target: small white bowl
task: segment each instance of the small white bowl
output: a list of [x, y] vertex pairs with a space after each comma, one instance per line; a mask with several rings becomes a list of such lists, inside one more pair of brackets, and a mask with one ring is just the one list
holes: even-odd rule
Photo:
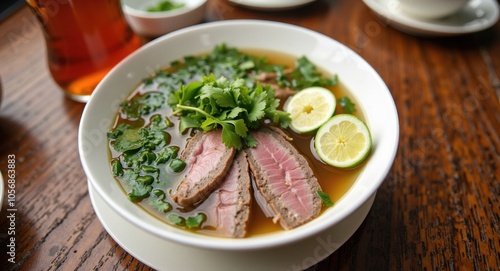
[[412, 16], [420, 18], [429, 19], [437, 19], [452, 15], [457, 12], [466, 5], [469, 0], [399, 0], [399, 4], [402, 11]]
[[[394, 161], [399, 139], [399, 124], [397, 111], [391, 94], [384, 82], [372, 67], [351, 49], [326, 36], [304, 28], [283, 23], [252, 20], [228, 20], [217, 22], [201, 24], [173, 32], [148, 43], [130, 55], [109, 72], [96, 88], [85, 108], [81, 120], [79, 131], [79, 151], [82, 164], [90, 184], [98, 195], [119, 215], [144, 231], [160, 240], [182, 244], [197, 249], [228, 251], [252, 251], [273, 248], [278, 250], [286, 245], [292, 245], [301, 240], [315, 240], [322, 233], [343, 221], [362, 207], [375, 193], [386, 177]], [[185, 56], [209, 52], [217, 45], [222, 43], [239, 48], [251, 48], [276, 51], [299, 57], [304, 55], [319, 67], [331, 74], [337, 74], [340, 80], [358, 102], [372, 134], [373, 144], [373, 151], [356, 181], [346, 194], [320, 216], [302, 226], [292, 230], [238, 239], [207, 236], [186, 231], [170, 226], [147, 213], [139, 206], [129, 201], [119, 183], [114, 179], [109, 166], [109, 147], [106, 135], [116, 117], [117, 107], [150, 72], [169, 65], [172, 61], [181, 59]]]
[[163, 0], [122, 0], [122, 8], [127, 21], [135, 33], [147, 37], [157, 37], [178, 29], [193, 25], [199, 23], [204, 19], [207, 0], [175, 0], [171, 2], [186, 4], [183, 7], [169, 11], [150, 12], [146, 10], [150, 7], [155, 6]]

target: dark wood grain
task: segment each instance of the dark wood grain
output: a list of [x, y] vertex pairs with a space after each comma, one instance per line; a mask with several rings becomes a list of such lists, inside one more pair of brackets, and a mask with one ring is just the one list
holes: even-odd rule
[[[378, 18], [360, 1], [320, 1], [297, 10], [277, 12], [258, 12], [234, 6], [223, 0], [211, 0], [205, 21], [236, 19], [259, 19], [279, 21], [303, 26], [329, 36], [348, 46], [371, 64], [387, 84], [395, 100], [400, 120], [400, 144], [394, 165], [378, 193], [370, 213], [355, 234], [337, 251], [310, 270], [500, 270], [500, 23], [485, 31], [464, 36], [444, 38], [421, 38], [400, 32]], [[0, 217], [0, 266], [4, 269], [37, 270], [150, 270], [147, 266], [135, 259], [114, 242], [96, 217], [89, 198], [86, 180], [77, 152], [77, 131], [84, 105], [66, 99], [50, 77], [47, 67], [43, 34], [33, 15], [25, 7], [0, 24], [0, 77], [3, 90], [0, 112], [0, 170], [7, 179], [8, 155], [16, 155], [16, 264], [8, 263], [9, 221], [5, 199]]]

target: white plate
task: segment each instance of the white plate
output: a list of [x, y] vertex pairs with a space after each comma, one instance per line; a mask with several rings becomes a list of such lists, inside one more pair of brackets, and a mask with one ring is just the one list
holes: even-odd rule
[[316, 0], [229, 0], [229, 2], [242, 6], [253, 9], [260, 10], [285, 10], [300, 7], [313, 2]]
[[487, 29], [496, 23], [499, 18], [499, 8], [498, 3], [494, 0], [472, 0], [459, 12], [451, 16], [440, 19], [420, 19], [406, 15], [400, 8], [397, 0], [363, 0], [365, 4], [384, 20], [388, 24], [401, 31], [420, 36], [451, 36], [472, 33]]
[[110, 207], [94, 189], [90, 181], [88, 184], [90, 197], [96, 214], [106, 230], [117, 243], [129, 253], [145, 264], [157, 270], [174, 270], [233, 271], [260, 270], [258, 271], [303, 270], [315, 264], [328, 256], [336, 250], [350, 238], [362, 223], [369, 211], [375, 198], [375, 194], [370, 197], [363, 205], [348, 217], [320, 235], [315, 239], [307, 239], [279, 249], [244, 251], [226, 251], [207, 249], [201, 249], [187, 246], [155, 237], [123, 218]]

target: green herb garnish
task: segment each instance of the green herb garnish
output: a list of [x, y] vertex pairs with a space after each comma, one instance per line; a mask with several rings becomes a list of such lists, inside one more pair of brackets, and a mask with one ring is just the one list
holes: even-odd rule
[[166, 201], [166, 194], [163, 190], [159, 189], [153, 189], [151, 193], [153, 195], [153, 199], [149, 200], [149, 205], [161, 212], [169, 212], [172, 208], [171, 204]]
[[228, 147], [242, 148], [244, 141], [249, 145], [255, 144], [255, 142], [248, 133], [249, 129], [254, 129], [259, 127], [264, 119], [268, 119], [284, 128], [288, 126], [291, 120], [288, 113], [277, 109], [279, 105], [279, 99], [274, 98], [274, 90], [267, 86], [263, 86], [259, 84], [254, 88], [248, 88], [243, 79], [238, 79], [230, 81], [223, 77], [216, 79], [213, 74], [206, 77], [200, 82], [196, 81], [180, 88], [169, 97], [169, 102], [175, 110], [174, 113], [181, 116], [181, 123], [184, 123], [181, 128], [181, 132], [188, 127], [193, 128], [198, 128], [208, 131], [218, 128], [222, 128], [222, 141]]
[[149, 185], [142, 183], [138, 182], [140, 183], [135, 183], [132, 187], [131, 191], [128, 194], [128, 196], [129, 200], [134, 201], [140, 200], [148, 197], [153, 188], [151, 185]]
[[157, 157], [156, 162], [157, 165], [166, 163], [168, 161], [173, 158], [177, 157], [179, 149], [179, 147], [175, 146], [169, 146], [158, 153]]
[[135, 120], [139, 118], [144, 115], [147, 115], [155, 111], [163, 106], [165, 99], [164, 94], [157, 92], [149, 92], [143, 95], [138, 95], [131, 99], [123, 102], [120, 104], [121, 113], [125, 118]]
[[[150, 117], [147, 125], [141, 127], [125, 122], [121, 123], [107, 134], [110, 144], [114, 151], [122, 153], [120, 160], [116, 158], [111, 161], [111, 166], [113, 175], [118, 176], [127, 183], [128, 198], [132, 201], [139, 201], [149, 197], [155, 186], [162, 182], [160, 179], [161, 171], [159, 165], [167, 163], [175, 160], [175, 170], [181, 171], [183, 161], [177, 158], [179, 149], [179, 146], [168, 146], [170, 142], [170, 134], [165, 131], [171, 126], [170, 121], [158, 114], [150, 116]], [[164, 200], [153, 197], [149, 199], [149, 204], [159, 210], [166, 210], [169, 208]]]
[[169, 11], [173, 10], [178, 9], [185, 6], [185, 4], [183, 3], [174, 3], [176, 2], [165, 0], [167, 1], [162, 1], [158, 3], [154, 6], [148, 7], [146, 10], [149, 12], [156, 12]]
[[185, 219], [179, 215], [175, 213], [172, 213], [167, 216], [168, 221], [173, 224], [179, 226], [184, 226], [185, 224]]
[[191, 229], [194, 228], [199, 228], [204, 220], [206, 219], [206, 216], [202, 213], [198, 213], [197, 215], [191, 216], [186, 219], [186, 226]]
[[321, 199], [324, 206], [328, 207], [333, 206], [334, 203], [333, 202], [330, 198], [328, 194], [320, 190], [318, 190], [317, 193], [318, 195]]
[[114, 158], [111, 162], [112, 171], [114, 176], [122, 176], [123, 174], [123, 168], [120, 161], [115, 159]]
[[355, 104], [346, 96], [343, 97], [338, 99], [338, 104], [341, 106], [343, 113], [350, 114], [351, 114], [356, 111], [355, 106]]
[[289, 76], [285, 76], [286, 80], [281, 80], [280, 83], [292, 88], [298, 90], [314, 86], [331, 86], [337, 84], [337, 75], [330, 78], [326, 78], [322, 76], [321, 72], [318, 71], [313, 63], [308, 60], [304, 55], [296, 60], [294, 69]]
[[200, 228], [202, 223], [206, 220], [206, 215], [202, 213], [199, 213], [195, 215], [185, 218], [175, 213], [172, 213], [167, 216], [167, 218], [169, 222], [178, 226], [185, 227], [190, 228], [188, 229]]
[[176, 158], [174, 160], [173, 158], [169, 164], [169, 166], [172, 170], [173, 171], [177, 173], [183, 171], [186, 166], [186, 162], [183, 161], [183, 160]]

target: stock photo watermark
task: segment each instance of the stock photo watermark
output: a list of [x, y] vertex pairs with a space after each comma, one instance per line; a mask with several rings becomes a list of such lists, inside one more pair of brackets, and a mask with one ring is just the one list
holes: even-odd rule
[[6, 195], [7, 200], [6, 215], [8, 223], [7, 228], [7, 248], [8, 262], [12, 263], [16, 263], [16, 232], [17, 228], [16, 225], [17, 219], [16, 215], [17, 211], [16, 202], [16, 157], [13, 153], [6, 156], [8, 165], [7, 164]]

